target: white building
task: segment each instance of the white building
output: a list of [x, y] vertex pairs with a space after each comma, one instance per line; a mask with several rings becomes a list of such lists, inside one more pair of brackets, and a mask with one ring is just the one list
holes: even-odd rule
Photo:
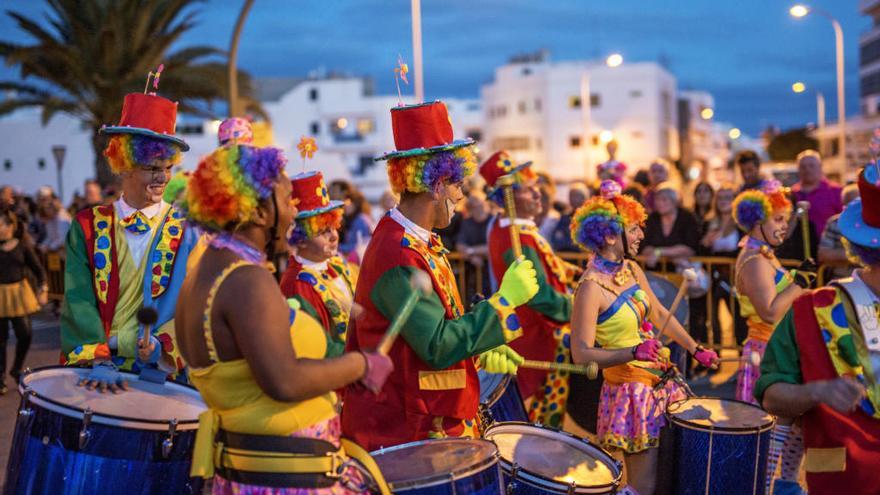
[[[384, 162], [374, 162], [373, 158], [394, 149], [389, 109], [399, 104], [397, 96], [373, 96], [368, 79], [332, 76], [319, 79], [292, 79], [268, 81], [272, 87], [263, 103], [271, 121], [275, 145], [283, 148], [288, 154], [287, 172], [291, 175], [301, 172], [303, 164], [295, 147], [302, 136], [315, 136], [319, 150], [305, 167], [323, 171], [327, 180], [345, 179], [354, 181], [371, 200], [376, 200], [388, 186]], [[52, 145], [64, 145], [67, 149], [63, 170], [64, 202], [70, 201], [75, 191], [82, 191], [83, 181], [94, 176], [94, 156], [91, 146], [91, 134], [75, 119], [59, 113], [45, 128], [40, 123], [40, 111], [28, 109], [0, 119], [0, 131], [5, 143], [0, 149], [0, 184], [11, 184], [32, 195], [41, 185], [50, 185], [57, 190], [57, 175], [51, 149]], [[216, 146], [219, 121], [202, 121], [180, 116], [177, 132], [192, 148], [184, 155], [183, 168], [193, 170], [201, 157], [211, 152]], [[483, 117], [479, 101], [450, 98], [443, 100], [449, 109], [456, 137], [472, 136], [479, 139]], [[404, 103], [413, 103], [410, 97]]]
[[485, 114], [484, 137], [484, 151], [489, 152], [506, 149], [518, 160], [531, 160], [555, 177], [563, 181], [596, 177], [596, 164], [606, 160], [605, 142], [613, 138], [619, 143], [618, 159], [630, 165], [631, 170], [647, 166], [656, 156], [675, 160], [680, 157], [677, 129], [676, 79], [656, 63], [629, 63], [613, 68], [597, 62], [585, 61], [550, 62], [541, 54], [532, 57], [520, 57], [496, 70], [494, 81], [482, 87], [482, 102]]

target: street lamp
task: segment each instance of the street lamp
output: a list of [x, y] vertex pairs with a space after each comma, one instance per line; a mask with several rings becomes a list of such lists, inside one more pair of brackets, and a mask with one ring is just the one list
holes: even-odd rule
[[714, 111], [712, 108], [706, 107], [700, 111], [700, 115], [702, 119], [707, 120], [711, 119], [714, 115]]
[[790, 8], [789, 13], [796, 18], [802, 18], [811, 13], [817, 14], [830, 20], [835, 34], [836, 58], [837, 98], [838, 102], [839, 150], [841, 161], [842, 170], [840, 170], [841, 175], [845, 174], [847, 170], [846, 139], [846, 119], [844, 69], [844, 42], [842, 29], [839, 22], [827, 12], [820, 9], [810, 8], [802, 4], [796, 4]]
[[[825, 124], [825, 103], [824, 96], [820, 91], [815, 91], [816, 96], [817, 118], [817, 127], [820, 129], [824, 128]], [[807, 89], [806, 85], [802, 82], [799, 81], [792, 84], [791, 88], [794, 93], [799, 94], [805, 92]]]
[[606, 59], [606, 65], [611, 68], [619, 67], [624, 62], [623, 56], [619, 53], [611, 53]]
[[740, 129], [734, 127], [729, 130], [728, 134], [729, 138], [735, 140], [741, 137], [741, 133]]

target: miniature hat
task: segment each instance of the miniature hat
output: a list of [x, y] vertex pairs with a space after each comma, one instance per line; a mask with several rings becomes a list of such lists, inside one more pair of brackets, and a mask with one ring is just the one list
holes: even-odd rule
[[253, 133], [251, 124], [247, 119], [236, 117], [230, 117], [221, 122], [218, 129], [218, 141], [220, 146], [228, 143], [233, 140], [239, 144], [252, 144], [253, 140]]
[[322, 173], [318, 171], [310, 171], [295, 176], [291, 179], [292, 189], [292, 196], [297, 202], [296, 206], [298, 210], [297, 219], [302, 219], [318, 215], [345, 206], [342, 201], [334, 200], [330, 200], [327, 188], [324, 181]]
[[445, 104], [439, 101], [427, 103], [394, 107], [391, 111], [393, 136], [396, 150], [385, 154], [375, 160], [386, 160], [396, 158], [435, 153], [452, 150], [474, 144], [473, 139], [454, 140], [451, 121]]
[[135, 134], [173, 142], [179, 145], [185, 151], [189, 150], [187, 143], [175, 135], [178, 104], [167, 99], [154, 94], [130, 93], [124, 99], [121, 118], [117, 126], [104, 126], [99, 130], [106, 134]]
[[841, 233], [848, 241], [863, 247], [880, 249], [880, 180], [876, 166], [870, 165], [862, 170], [858, 177], [858, 186], [860, 197], [849, 203], [840, 215], [838, 223]]
[[480, 166], [479, 171], [480, 174], [486, 182], [489, 188], [495, 189], [498, 179], [503, 176], [515, 173], [528, 167], [533, 163], [530, 161], [515, 165], [507, 151], [498, 151], [492, 155]]

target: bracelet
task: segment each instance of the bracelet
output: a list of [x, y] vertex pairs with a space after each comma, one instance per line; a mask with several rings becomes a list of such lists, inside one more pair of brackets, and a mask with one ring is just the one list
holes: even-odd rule
[[694, 355], [699, 352], [701, 351], [705, 351], [706, 350], [701, 344], [697, 344], [697, 345], [694, 350], [691, 354]]
[[636, 359], [636, 355], [638, 347], [638, 345], [634, 345], [631, 349], [631, 352], [633, 359]]

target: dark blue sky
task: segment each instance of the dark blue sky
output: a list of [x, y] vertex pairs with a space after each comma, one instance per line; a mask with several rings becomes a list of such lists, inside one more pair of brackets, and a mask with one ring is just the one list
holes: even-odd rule
[[[479, 86], [491, 79], [494, 69], [516, 53], [548, 48], [553, 60], [596, 58], [618, 50], [629, 61], [665, 61], [681, 87], [708, 90], [716, 99], [716, 120], [728, 121], [755, 135], [769, 123], [787, 129], [815, 121], [815, 98], [809, 94], [794, 95], [789, 86], [798, 79], [826, 94], [828, 122], [837, 120], [833, 32], [829, 20], [815, 15], [796, 21], [787, 14], [791, 2], [779, 0], [716, 1], [712, 0], [422, 0], [426, 96], [479, 96]], [[256, 0], [242, 37], [238, 64], [256, 76], [302, 76], [319, 67], [374, 77], [378, 93], [394, 93], [392, 69], [400, 52], [411, 63], [409, 0], [344, 0], [322, 1]], [[857, 0], [818, 0], [809, 3], [830, 12], [842, 23], [845, 38], [848, 114], [858, 113], [858, 38], [870, 25], [870, 19], [859, 14]], [[198, 6], [200, 24], [180, 44], [210, 44], [226, 48], [241, 2], [233, 0], [212, 0]], [[1, 6], [36, 16], [47, 7], [35, 0], [4, 1]], [[25, 40], [7, 17], [0, 19], [0, 39]], [[10, 76], [10, 70], [3, 68], [0, 76]]]

